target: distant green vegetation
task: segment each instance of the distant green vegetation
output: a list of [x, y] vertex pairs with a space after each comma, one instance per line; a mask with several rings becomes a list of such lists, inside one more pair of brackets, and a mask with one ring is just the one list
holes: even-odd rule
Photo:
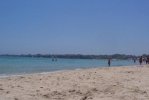
[[[52, 58], [59, 58], [74, 59], [110, 59], [108, 58], [115, 59], [130, 59], [137, 58], [140, 56], [130, 55], [120, 54], [106, 55], [88, 55], [74, 54], [53, 54], [55, 55], [51, 54], [45, 54], [47, 55], [39, 54], [31, 55], [33, 54], [22, 55], [24, 54], [20, 55], [10, 55], [6, 54], [4, 55], [0, 55], [1, 56], [8, 56], [23, 57], [37, 57]], [[149, 56], [146, 54], [142, 55], [145, 56]]]

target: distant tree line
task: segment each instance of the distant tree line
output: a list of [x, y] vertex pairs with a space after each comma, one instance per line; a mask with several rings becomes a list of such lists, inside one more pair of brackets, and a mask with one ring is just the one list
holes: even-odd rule
[[[58, 58], [73, 59], [110, 59], [108, 58], [115, 59], [129, 59], [138, 58], [141, 56], [130, 55], [120, 54], [106, 55], [89, 55], [75, 54], [28, 54], [16, 55], [12, 55], [6, 54], [4, 55], [0, 55], [1, 56], [7, 56], [22, 57], [36, 57], [51, 58]], [[149, 55], [145, 54], [141, 55], [145, 57], [148, 56], [149, 56]]]

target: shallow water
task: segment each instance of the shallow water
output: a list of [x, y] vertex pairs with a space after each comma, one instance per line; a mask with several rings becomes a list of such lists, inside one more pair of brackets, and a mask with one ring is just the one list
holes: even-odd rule
[[[50, 58], [44, 58], [26, 57], [0, 57], [0, 75], [15, 74], [35, 73], [54, 71], [61, 70], [78, 69], [86, 68], [103, 67], [108, 67], [107, 60], [87, 59], [57, 59], [57, 61], [52, 61], [52, 59]], [[133, 61], [131, 60], [112, 60], [112, 62], [111, 66], [119, 66], [134, 65]]]

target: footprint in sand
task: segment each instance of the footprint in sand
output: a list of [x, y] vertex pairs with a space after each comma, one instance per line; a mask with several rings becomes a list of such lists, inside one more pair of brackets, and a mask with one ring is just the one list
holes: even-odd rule
[[8, 94], [11, 92], [9, 91], [5, 92]]

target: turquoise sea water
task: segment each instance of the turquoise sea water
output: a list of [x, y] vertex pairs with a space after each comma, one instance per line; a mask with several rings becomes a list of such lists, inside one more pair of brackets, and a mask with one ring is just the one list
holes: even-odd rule
[[[50, 58], [43, 58], [25, 57], [0, 57], [0, 75], [17, 74], [34, 73], [44, 72], [57, 71], [61, 70], [78, 69], [86, 68], [103, 67], [108, 67], [107, 60], [87, 59], [57, 59], [57, 61], [52, 61], [52, 59]], [[130, 65], [134, 65], [133, 61], [131, 60], [112, 60], [112, 62], [111, 66], [121, 66]]]

